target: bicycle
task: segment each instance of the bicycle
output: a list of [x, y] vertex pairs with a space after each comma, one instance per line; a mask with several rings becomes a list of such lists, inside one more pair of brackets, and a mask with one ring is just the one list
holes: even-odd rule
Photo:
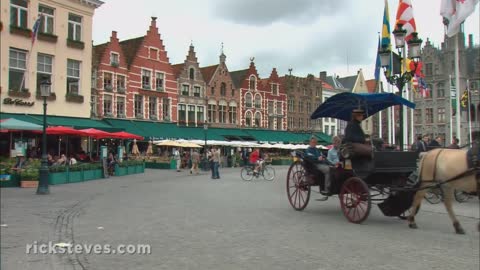
[[[433, 204], [437, 204], [443, 201], [443, 193], [441, 189], [437, 188], [430, 190], [425, 194], [425, 198], [429, 203]], [[468, 193], [459, 190], [455, 190], [454, 193], [455, 200], [460, 203], [465, 202], [471, 198], [472, 196]]]
[[273, 181], [275, 177], [275, 171], [274, 169], [271, 165], [264, 163], [260, 166], [259, 170], [255, 175], [254, 169], [255, 165], [249, 164], [244, 166], [241, 171], [241, 178], [245, 181], [251, 181], [254, 177], [258, 178], [261, 174], [265, 180], [269, 181]]

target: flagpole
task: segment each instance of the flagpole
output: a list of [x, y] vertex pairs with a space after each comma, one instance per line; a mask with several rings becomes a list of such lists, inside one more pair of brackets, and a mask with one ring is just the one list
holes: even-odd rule
[[451, 75], [449, 75], [449, 87], [450, 105], [450, 112], [449, 116], [450, 122], [450, 141], [453, 141], [453, 126], [454, 128], [453, 121], [453, 111], [452, 94], [452, 90]]
[[461, 125], [460, 104], [460, 83], [459, 52], [459, 46], [458, 41], [459, 37], [459, 33], [458, 32], [455, 36], [455, 72], [456, 100], [456, 134], [458, 139], [460, 143], [462, 142], [461, 131]]
[[[379, 138], [382, 139], [383, 139], [382, 132], [383, 134], [382, 125], [382, 111], [380, 111], [379, 114]], [[380, 83], [381, 82], [377, 81], [377, 93], [380, 93]]]

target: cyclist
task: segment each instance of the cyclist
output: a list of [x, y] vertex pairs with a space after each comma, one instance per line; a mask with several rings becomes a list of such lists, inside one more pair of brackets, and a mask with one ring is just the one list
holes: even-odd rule
[[254, 165], [254, 175], [258, 175], [258, 170], [259, 172], [260, 167], [263, 163], [263, 161], [260, 156], [260, 153], [258, 148], [257, 148], [250, 154], [249, 159], [250, 164]]

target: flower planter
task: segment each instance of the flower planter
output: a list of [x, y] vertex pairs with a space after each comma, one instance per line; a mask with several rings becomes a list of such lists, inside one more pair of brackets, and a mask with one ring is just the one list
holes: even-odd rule
[[54, 173], [49, 173], [49, 184], [52, 185], [64, 184], [68, 183], [68, 173], [66, 172], [58, 172]]
[[291, 159], [273, 159], [272, 161], [272, 165], [291, 165], [292, 161]]
[[122, 176], [127, 175], [127, 167], [121, 167], [117, 165], [115, 169], [115, 176]]
[[69, 171], [68, 178], [68, 183], [72, 183], [81, 182], [83, 181], [83, 172], [81, 171]]
[[170, 164], [168, 163], [162, 163], [150, 162], [146, 162], [145, 165], [146, 168], [153, 169], [170, 169]]
[[38, 180], [22, 180], [20, 181], [21, 185], [19, 185], [23, 188], [37, 188], [38, 186]]
[[0, 176], [0, 187], [19, 187], [20, 185], [20, 178], [18, 174], [3, 174], [1, 175]]

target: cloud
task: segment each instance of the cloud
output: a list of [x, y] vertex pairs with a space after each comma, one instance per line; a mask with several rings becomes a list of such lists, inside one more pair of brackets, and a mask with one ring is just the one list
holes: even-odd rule
[[312, 20], [321, 16], [333, 16], [340, 12], [344, 11], [346, 6], [346, 0], [264, 0], [260, 1], [256, 0], [245, 0], [241, 1], [235, 0], [216, 0], [215, 9], [214, 14], [226, 20], [241, 24], [263, 26], [272, 24], [278, 22], [282, 22], [290, 24], [310, 24]]

